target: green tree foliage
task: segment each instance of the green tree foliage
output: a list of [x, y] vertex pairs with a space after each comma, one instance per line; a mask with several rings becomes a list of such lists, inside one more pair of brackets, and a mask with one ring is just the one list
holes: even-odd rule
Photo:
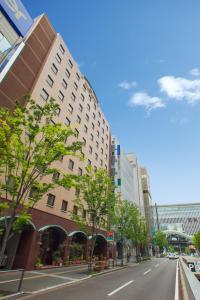
[[169, 246], [167, 248], [168, 252], [173, 253], [175, 252], [175, 248], [171, 245], [167, 245]]
[[156, 233], [156, 239], [155, 237], [156, 241], [156, 245], [159, 246], [160, 252], [162, 252], [164, 247], [166, 247], [168, 243], [164, 233], [162, 232], [164, 231], [158, 230]]
[[124, 245], [124, 239], [131, 240], [136, 249], [136, 254], [138, 257], [140, 250], [141, 247], [145, 247], [147, 246], [148, 238], [148, 232], [147, 225], [145, 220], [141, 215], [136, 205], [135, 205], [131, 202], [124, 200], [122, 202], [115, 207], [115, 212], [113, 220], [113, 222], [115, 225], [115, 230], [117, 231], [118, 239], [120, 239]]
[[[91, 261], [93, 254], [94, 249], [97, 235], [100, 229], [106, 229], [109, 225], [109, 217], [112, 213], [114, 209], [115, 201], [114, 186], [112, 180], [109, 176], [105, 170], [101, 169], [95, 170], [90, 166], [86, 168], [86, 172], [83, 176], [79, 177], [76, 186], [76, 197], [74, 202], [77, 206], [80, 212], [77, 214], [72, 213], [74, 220], [79, 224], [80, 228], [84, 229], [91, 237], [91, 242], [90, 261]], [[82, 214], [85, 209], [87, 212], [87, 216], [85, 219]]]
[[200, 231], [197, 232], [197, 233], [193, 235], [192, 241], [194, 246], [195, 246], [199, 253], [200, 251]]
[[82, 145], [80, 142], [76, 141], [70, 144], [66, 142], [69, 137], [77, 135], [71, 128], [59, 123], [54, 123], [53, 120], [57, 115], [60, 106], [52, 99], [42, 106], [39, 105], [28, 97], [26, 107], [22, 107], [17, 103], [15, 108], [12, 112], [4, 108], [0, 108], [0, 195], [3, 200], [0, 204], [0, 213], [4, 215], [9, 212], [9, 217], [5, 217], [1, 225], [1, 232], [3, 235], [3, 242], [1, 246], [0, 257], [0, 265], [4, 254], [8, 240], [12, 236], [15, 231], [19, 231], [31, 220], [30, 210], [45, 193], [59, 185], [70, 190], [74, 180], [74, 176], [67, 174], [60, 174], [59, 179], [53, 181], [45, 180], [48, 176], [61, 172], [54, 167], [54, 162], [59, 161], [64, 155], [78, 155]]

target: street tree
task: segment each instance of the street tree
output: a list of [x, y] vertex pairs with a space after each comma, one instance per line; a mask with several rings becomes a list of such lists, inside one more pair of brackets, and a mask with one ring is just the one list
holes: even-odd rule
[[193, 235], [192, 241], [195, 247], [198, 251], [200, 254], [200, 231], [197, 232], [197, 233]]
[[168, 243], [164, 233], [162, 232], [164, 231], [158, 230], [156, 233], [156, 239], [155, 237], [156, 243], [156, 244], [159, 248], [160, 252], [163, 252], [163, 248], [167, 246]]
[[[65, 174], [60, 174], [60, 170], [55, 168], [54, 162], [61, 160], [65, 155], [75, 155], [80, 156], [80, 152], [82, 144], [77, 141], [75, 132], [69, 127], [64, 124], [56, 123], [52, 119], [56, 119], [59, 109], [59, 105], [52, 99], [41, 106], [27, 96], [26, 101], [26, 107], [22, 107], [17, 103], [13, 111], [0, 107], [0, 196], [1, 200], [0, 205], [0, 214], [5, 217], [1, 219], [1, 227], [2, 241], [0, 253], [0, 265], [1, 265], [5, 252], [8, 241], [12, 237], [14, 233], [22, 230], [24, 225], [29, 224], [31, 217], [30, 211], [39, 200], [50, 190], [59, 185], [67, 189], [70, 189], [75, 179], [73, 175]], [[68, 144], [68, 138], [74, 136], [74, 142]], [[48, 180], [54, 173], [56, 180]]]
[[[115, 201], [115, 196], [114, 191], [115, 187], [111, 179], [106, 170], [100, 169], [94, 170], [91, 166], [87, 166], [85, 174], [78, 178], [78, 182], [76, 184], [76, 197], [73, 201], [79, 210], [79, 213], [72, 212], [73, 219], [79, 224], [80, 228], [85, 230], [88, 234], [91, 240], [91, 247], [89, 255], [89, 271], [91, 271], [91, 264], [96, 241], [97, 235], [100, 230], [108, 228], [110, 224], [109, 215], [110, 217], [114, 209]], [[86, 211], [88, 215], [83, 217], [81, 212]]]

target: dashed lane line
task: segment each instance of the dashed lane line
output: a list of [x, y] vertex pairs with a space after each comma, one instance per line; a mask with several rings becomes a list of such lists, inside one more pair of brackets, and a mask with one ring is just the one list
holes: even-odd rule
[[148, 269], [148, 270], [144, 272], [144, 276], [145, 275], [152, 271], [152, 269]]
[[116, 289], [108, 294], [107, 295], [107, 296], [111, 296], [119, 291], [129, 285], [135, 281], [133, 280], [130, 281]]

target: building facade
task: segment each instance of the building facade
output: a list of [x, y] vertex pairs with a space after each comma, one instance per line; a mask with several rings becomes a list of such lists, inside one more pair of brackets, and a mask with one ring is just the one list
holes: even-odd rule
[[[95, 168], [102, 168], [109, 171], [110, 163], [110, 126], [102, 111], [97, 97], [89, 81], [80, 71], [77, 64], [73, 58], [61, 36], [53, 28], [46, 15], [42, 15], [32, 20], [20, 1], [15, 1], [15, 9], [13, 13], [12, 1], [1, 0], [0, 31], [4, 33], [3, 43], [0, 42], [1, 59], [0, 90], [0, 105], [13, 110], [16, 100], [25, 105], [24, 96], [28, 94], [41, 106], [52, 97], [59, 103], [60, 109], [53, 122], [64, 123], [71, 126], [76, 132], [77, 139], [84, 143], [83, 149], [84, 159], [83, 161], [73, 157], [65, 157], [54, 165], [63, 173], [70, 173], [82, 175], [85, 171], [85, 167], [89, 165]], [[22, 233], [11, 240], [7, 250], [9, 265], [15, 268], [22, 267], [32, 269], [38, 256], [41, 258], [43, 264], [52, 264], [54, 252], [59, 251], [63, 261], [70, 260], [70, 252], [74, 243], [78, 243], [82, 249], [82, 258], [86, 259], [88, 254], [90, 242], [85, 232], [80, 231], [75, 222], [71, 220], [71, 213], [75, 208], [73, 201], [75, 197], [75, 189], [68, 191], [61, 187], [53, 190], [42, 198], [32, 210], [32, 222]], [[97, 239], [96, 255], [107, 256], [108, 252], [105, 232], [100, 232]], [[11, 39], [6, 32], [11, 32], [12, 30]], [[82, 212], [77, 209], [77, 213], [82, 214]], [[28, 24], [24, 25], [25, 20]], [[70, 143], [74, 140], [71, 138]]]
[[174, 231], [182, 233], [184, 233], [189, 236], [193, 235], [200, 230], [200, 203], [189, 203], [185, 204], [181, 204], [161, 205], [157, 205], [153, 206], [154, 225], [156, 229], [160, 229], [164, 231], [168, 230], [170, 231]]

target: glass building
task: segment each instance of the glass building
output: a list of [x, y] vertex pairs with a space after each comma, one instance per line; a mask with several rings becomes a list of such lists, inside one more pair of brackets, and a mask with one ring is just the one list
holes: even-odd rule
[[191, 236], [197, 232], [200, 231], [200, 203], [189, 203], [187, 204], [183, 204], [161, 205], [157, 205], [153, 206], [153, 211], [154, 225], [156, 229], [176, 231], [182, 233], [184, 233]]

